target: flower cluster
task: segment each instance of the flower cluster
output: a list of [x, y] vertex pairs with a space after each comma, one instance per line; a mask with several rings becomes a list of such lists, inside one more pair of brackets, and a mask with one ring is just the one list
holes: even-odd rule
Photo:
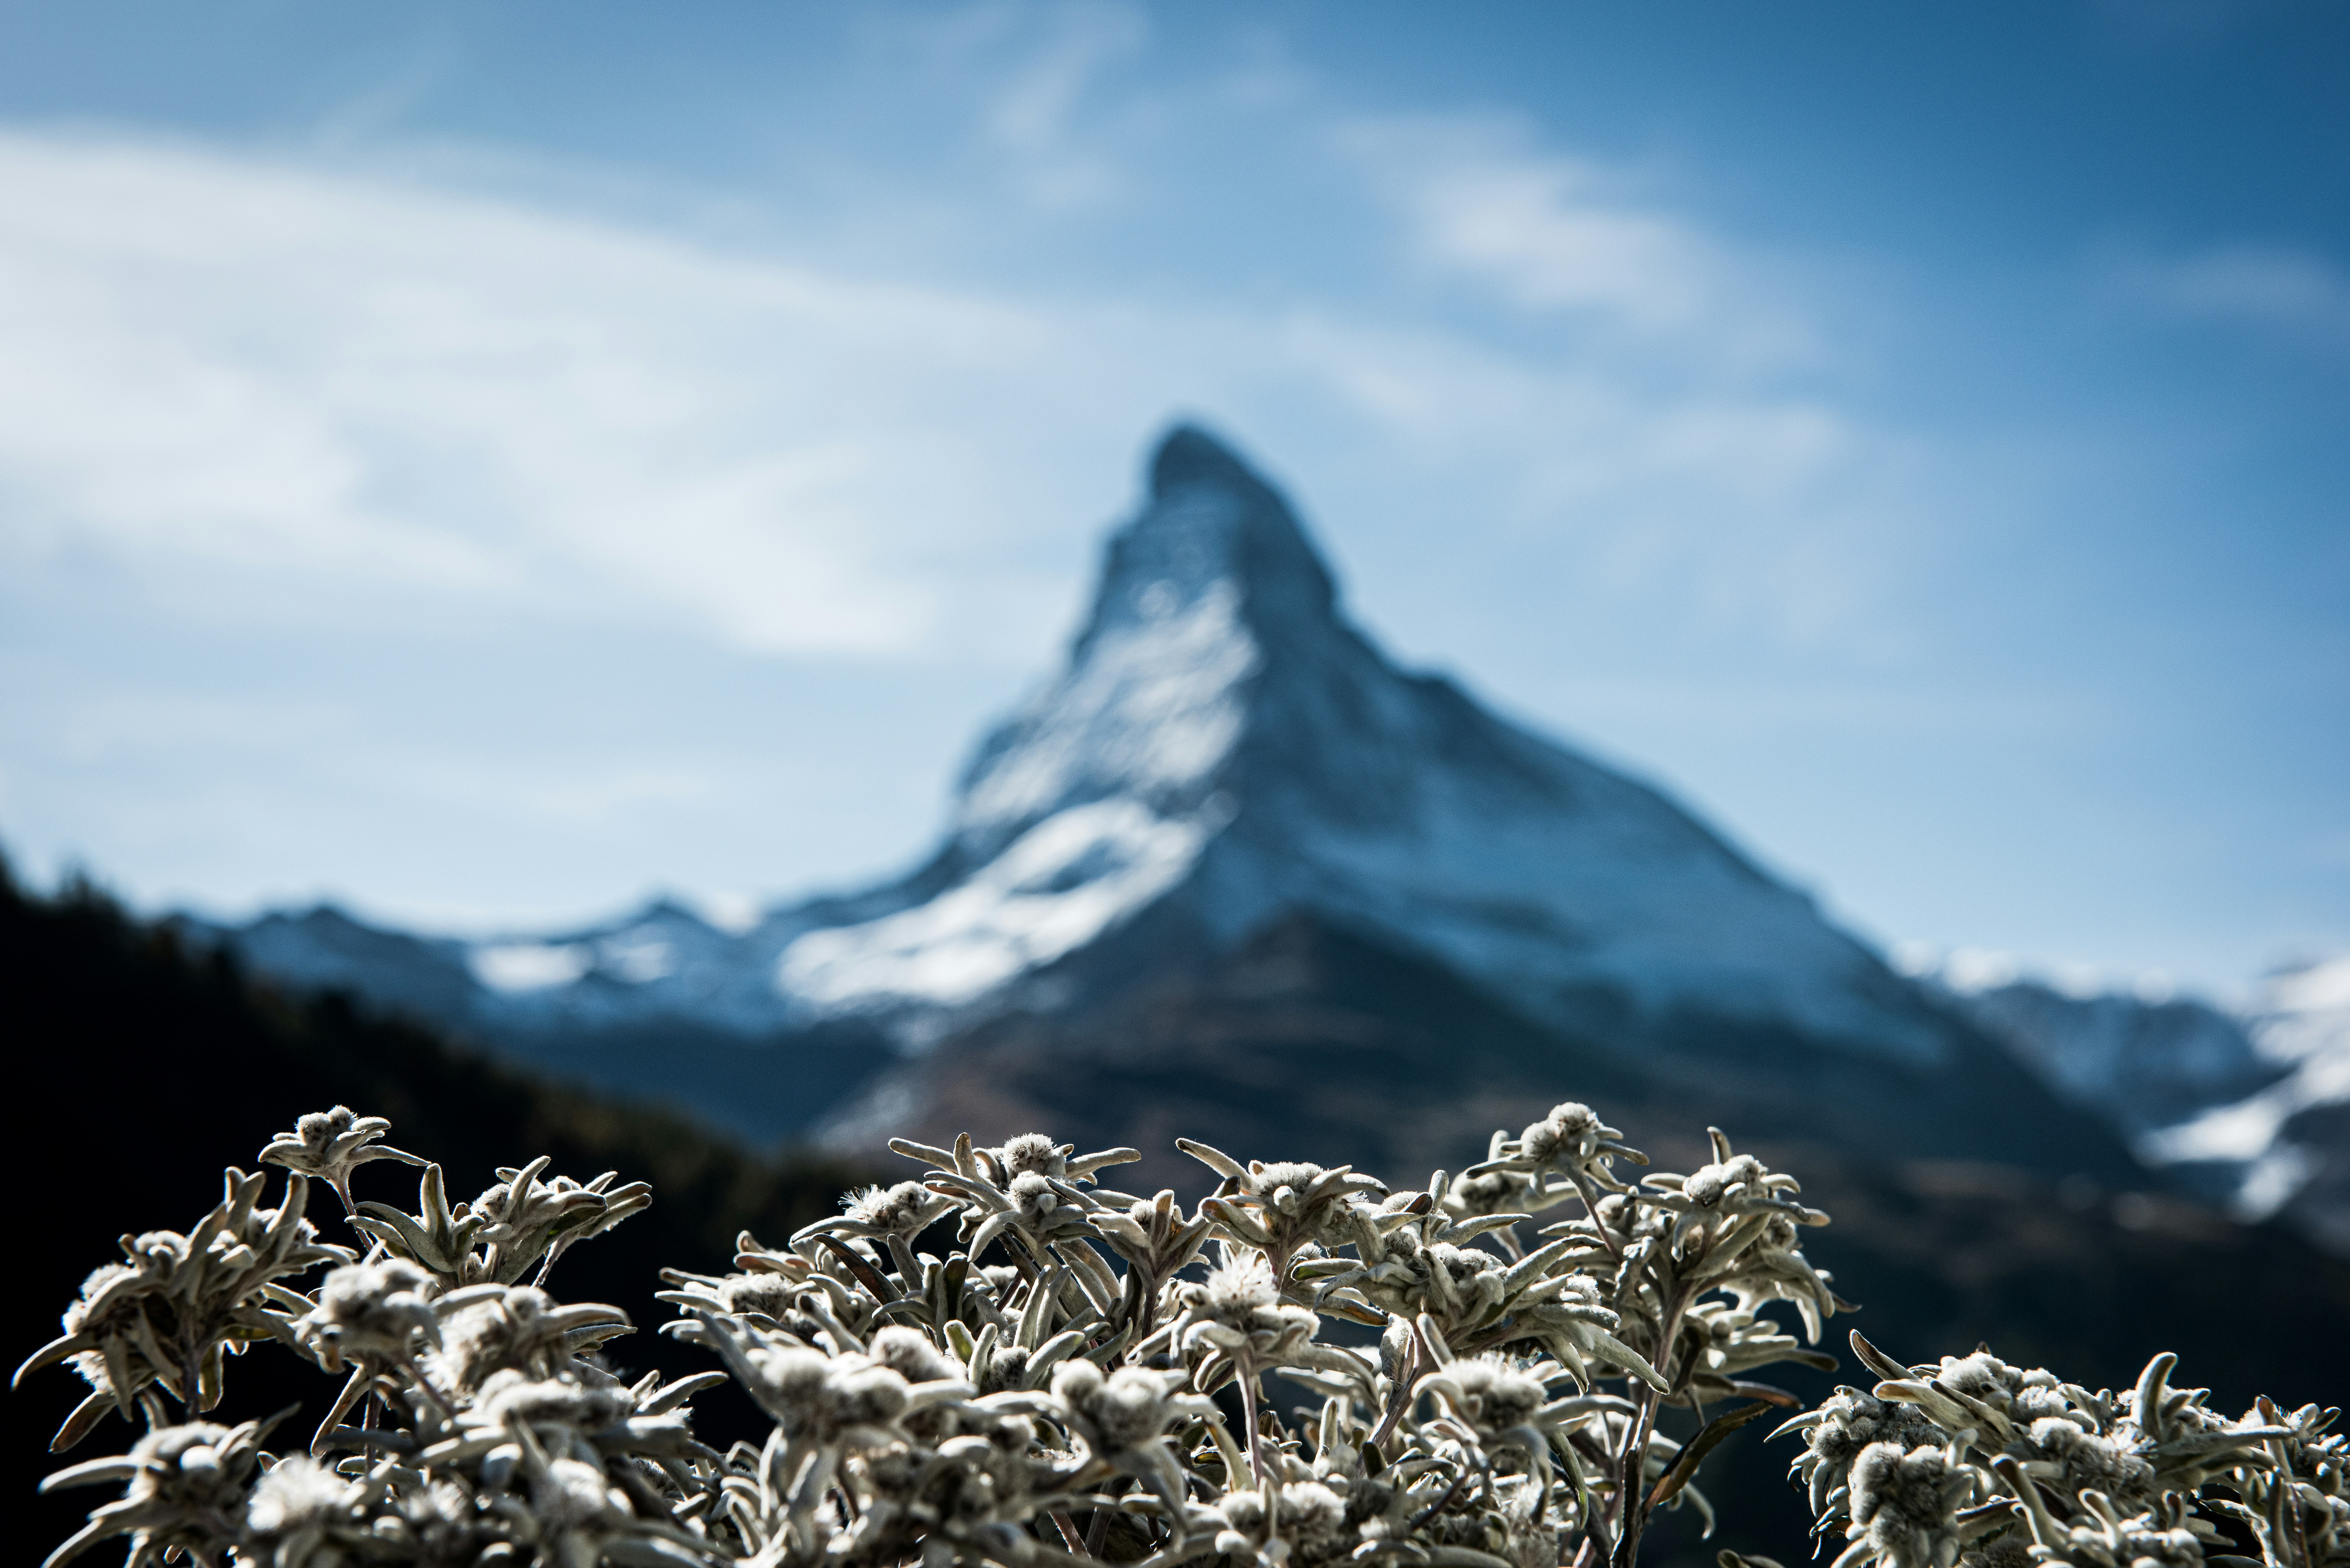
[[[261, 1210], [262, 1179], [230, 1171], [224, 1203], [190, 1232], [132, 1237], [66, 1312], [63, 1334], [18, 1373], [69, 1362], [95, 1390], [57, 1437], [68, 1448], [114, 1412], [146, 1427], [123, 1456], [69, 1467], [47, 1484], [120, 1488], [48, 1562], [126, 1536], [133, 1568], [168, 1559], [296, 1568], [478, 1563], [776, 1568], [1632, 1568], [1656, 1509], [1709, 1506], [1693, 1478], [1729, 1431], [1794, 1397], [1751, 1376], [1777, 1362], [1828, 1363], [1763, 1309], [1790, 1302], [1808, 1340], [1843, 1303], [1797, 1243], [1826, 1217], [1800, 1204], [1795, 1183], [1714, 1136], [1713, 1160], [1690, 1174], [1617, 1175], [1648, 1161], [1584, 1106], [1565, 1103], [1514, 1137], [1497, 1132], [1483, 1164], [1399, 1191], [1349, 1168], [1238, 1158], [1185, 1141], [1219, 1183], [1196, 1207], [1105, 1189], [1097, 1174], [1139, 1156], [1021, 1136], [998, 1146], [892, 1144], [920, 1174], [849, 1195], [843, 1212], [772, 1246], [743, 1234], [729, 1273], [664, 1272], [665, 1332], [710, 1354], [714, 1369], [674, 1382], [621, 1375], [606, 1356], [635, 1325], [619, 1306], [559, 1302], [545, 1286], [560, 1253], [645, 1207], [644, 1185], [549, 1176], [545, 1159], [502, 1170], [477, 1199], [452, 1205], [441, 1168], [380, 1146], [389, 1125], [343, 1108], [307, 1117], [264, 1153], [290, 1170], [278, 1208]], [[2133, 1392], [2099, 1396], [1979, 1355], [1907, 1369], [1853, 1342], [1881, 1379], [1794, 1422], [1808, 1438], [1796, 1469], [1822, 1521], [1849, 1538], [1838, 1568], [2199, 1568], [2216, 1511], [2233, 1511], [2281, 1568], [2350, 1568], [2343, 1443], [2315, 1409], [2223, 1420], [2168, 1383], [2166, 1359]], [[211, 1424], [225, 1355], [272, 1341], [341, 1383], [304, 1450], [266, 1448], [274, 1423]], [[765, 1440], [718, 1451], [695, 1435], [695, 1396], [732, 1380], [767, 1418]], [[352, 1196], [354, 1172], [385, 1158], [423, 1166], [414, 1210]], [[366, 1251], [322, 1243], [302, 1210], [308, 1179], [334, 1187]], [[1683, 1444], [1658, 1429], [1668, 1406], [1712, 1417]]]
[[313, 1303], [276, 1282], [328, 1262], [348, 1262], [354, 1255], [348, 1249], [321, 1243], [306, 1215], [307, 1179], [289, 1176], [276, 1210], [258, 1208], [266, 1178], [232, 1168], [224, 1172], [224, 1198], [190, 1232], [153, 1231], [120, 1239], [126, 1262], [105, 1264], [91, 1273], [60, 1321], [64, 1332], [17, 1368], [16, 1380], [41, 1367], [68, 1360], [92, 1390], [57, 1432], [52, 1452], [74, 1446], [110, 1410], [130, 1420], [137, 1408], [153, 1428], [164, 1413], [158, 1388], [193, 1413], [212, 1409], [220, 1402], [225, 1355], [291, 1332], [288, 1308], [307, 1312]]
[[2131, 1391], [2092, 1393], [2045, 1370], [2015, 1368], [1986, 1350], [1908, 1368], [1893, 1362], [1855, 1332], [1854, 1352], [1880, 1379], [1869, 1392], [1847, 1386], [1780, 1430], [1804, 1434], [1807, 1447], [1793, 1464], [1824, 1535], [1840, 1525], [1848, 1542], [1834, 1568], [2203, 1568], [2210, 1548], [2236, 1563], [2220, 1522], [2231, 1520], [2250, 1531], [2274, 1568], [2314, 1568], [2350, 1563], [2350, 1444], [2329, 1429], [2339, 1412], [2306, 1407], [2286, 1417], [2266, 1399], [2232, 1421], [2205, 1407], [2207, 1391], [2172, 1387], [2173, 1355], [2155, 1356]]

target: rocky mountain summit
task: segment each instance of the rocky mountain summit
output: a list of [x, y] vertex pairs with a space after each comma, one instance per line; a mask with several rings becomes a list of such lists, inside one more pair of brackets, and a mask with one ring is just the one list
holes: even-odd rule
[[764, 1137], [813, 1127], [852, 1147], [880, 1131], [993, 1133], [1045, 1112], [1068, 1136], [1128, 1142], [1181, 1100], [1191, 1136], [1246, 1137], [1253, 1116], [1300, 1111], [1323, 1130], [1317, 1158], [1440, 1156], [1575, 1095], [1634, 1127], [1655, 1116], [1683, 1132], [1712, 1118], [1763, 1137], [1814, 1140], [1889, 1156], [1991, 1159], [2127, 1184], [2138, 1168], [2104, 1122], [2068, 1105], [1960, 1009], [1901, 976], [1659, 791], [1495, 716], [1447, 679], [1400, 670], [1345, 617], [1332, 576], [1284, 498], [1211, 435], [1183, 426], [1156, 448], [1141, 507], [1109, 540], [1092, 607], [1061, 668], [982, 742], [958, 785], [944, 842], [911, 873], [865, 891], [779, 905], [744, 930], [724, 930], [671, 902], [588, 930], [476, 943], [371, 930], [328, 909], [210, 932], [260, 971], [304, 984], [342, 986], [589, 1079], [679, 1098]]
[[808, 931], [782, 951], [776, 984], [806, 1012], [920, 1018], [931, 1010], [1046, 1008], [1123, 980], [1132, 962], [1066, 962], [1143, 924], [1155, 954], [1222, 955], [1281, 915], [1304, 911], [1435, 960], [1540, 1023], [1581, 1023], [1597, 994], [1645, 1019], [1690, 1008], [1788, 1029], [1861, 1056], [1929, 1063], [1946, 1044], [1877, 960], [1659, 793], [1492, 716], [1445, 679], [1401, 673], [1339, 613], [1334, 582], [1283, 500], [1210, 436], [1184, 428], [1166, 438], [1151, 465], [1149, 503], [1110, 542], [1094, 607], [1060, 673], [983, 742], [962, 779], [946, 843], [928, 866], [879, 900], [886, 912]]

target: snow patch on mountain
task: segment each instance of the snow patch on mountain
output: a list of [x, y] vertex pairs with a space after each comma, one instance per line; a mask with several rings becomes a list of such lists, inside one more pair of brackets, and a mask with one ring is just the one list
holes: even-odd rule
[[957, 802], [953, 832], [958, 841], [975, 847], [1091, 796], [1112, 794], [1149, 805], [1191, 799], [1232, 752], [1247, 722], [1243, 684], [1261, 668], [1261, 649], [1240, 620], [1241, 591], [1230, 579], [1218, 577], [1187, 596], [1175, 578], [1160, 576], [1145, 585], [1130, 607], [1106, 593], [1108, 607], [1076, 651], [1066, 678], [1049, 688], [1012, 721], [976, 762]]
[[817, 1012], [895, 1003], [967, 1004], [1024, 973], [1071, 953], [1161, 897], [1191, 870], [1213, 826], [1207, 812], [1184, 819], [1161, 818], [1131, 799], [1113, 799], [1071, 807], [1032, 827], [968, 878], [918, 907], [864, 924], [810, 932], [784, 950], [777, 971], [778, 989]]
[[2261, 1054], [2243, 1018], [2198, 998], [2176, 996], [2166, 984], [2134, 981], [2126, 990], [2100, 990], [2083, 972], [2027, 973], [2012, 957], [1962, 950], [1918, 971], [2064, 1097], [2096, 1114], [2133, 1139], [2170, 1126], [2210, 1106], [2240, 1098], [2270, 1085], [2280, 1074]]
[[493, 991], [503, 993], [523, 993], [573, 982], [595, 967], [595, 949], [585, 943], [522, 942], [477, 943], [466, 952], [467, 963], [475, 978]]

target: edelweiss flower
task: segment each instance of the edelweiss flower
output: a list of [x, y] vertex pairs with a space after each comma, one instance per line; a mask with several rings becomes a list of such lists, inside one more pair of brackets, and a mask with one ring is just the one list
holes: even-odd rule
[[1344, 1220], [1350, 1204], [1364, 1195], [1385, 1195], [1386, 1185], [1343, 1166], [1328, 1169], [1310, 1163], [1251, 1161], [1246, 1168], [1211, 1146], [1179, 1137], [1177, 1147], [1223, 1178], [1215, 1193], [1202, 1201], [1201, 1209], [1232, 1241], [1266, 1252], [1278, 1272], [1304, 1248], [1323, 1243]]
[[1322, 1482], [1307, 1480], [1283, 1483], [1274, 1494], [1274, 1508], [1268, 1513], [1263, 1492], [1237, 1490], [1224, 1499], [1218, 1511], [1225, 1526], [1214, 1537], [1214, 1550], [1241, 1561], [1276, 1564], [1284, 1563], [1295, 1551], [1315, 1560], [1326, 1554], [1321, 1550], [1338, 1541], [1347, 1523], [1347, 1501]]
[[913, 1385], [897, 1369], [859, 1353], [832, 1355], [772, 1340], [754, 1330], [731, 1328], [722, 1320], [711, 1319], [712, 1339], [741, 1371], [751, 1392], [776, 1420], [785, 1438], [821, 1445], [880, 1446], [906, 1437], [896, 1423], [910, 1411], [975, 1394], [969, 1384], [952, 1378]]
[[126, 1568], [150, 1568], [175, 1550], [213, 1563], [241, 1533], [245, 1513], [244, 1489], [257, 1463], [260, 1442], [275, 1421], [245, 1423], [233, 1428], [200, 1422], [161, 1428], [141, 1438], [126, 1456], [88, 1461], [55, 1473], [41, 1482], [41, 1491], [113, 1481], [127, 1483], [124, 1497], [92, 1512], [88, 1524], [47, 1557], [43, 1568], [57, 1568], [97, 1542], [122, 1533], [132, 1538]]
[[1961, 1467], [1952, 1466], [1945, 1450], [1938, 1448], [1906, 1449], [1899, 1443], [1883, 1442], [1867, 1446], [1853, 1463], [1849, 1479], [1853, 1542], [1836, 1560], [1836, 1568], [1845, 1568], [1871, 1558], [1897, 1568], [1952, 1568], [1962, 1544], [1955, 1516], [1960, 1507], [1972, 1499], [1973, 1480]]
[[1130, 1195], [1085, 1190], [1097, 1168], [1140, 1158], [1138, 1151], [1123, 1147], [1075, 1158], [1073, 1146], [1057, 1144], [1042, 1133], [1024, 1135], [997, 1148], [977, 1148], [966, 1133], [951, 1152], [901, 1139], [891, 1139], [891, 1149], [935, 1167], [926, 1184], [931, 1190], [960, 1201], [963, 1213], [962, 1248], [974, 1261], [991, 1242], [1008, 1233], [1020, 1238], [1031, 1260], [1042, 1263], [1049, 1251], [1085, 1273], [1106, 1294], [1115, 1297], [1119, 1284], [1089, 1244], [1091, 1215], [1104, 1211], [1106, 1203], [1131, 1204]]
[[361, 1489], [307, 1456], [297, 1455], [276, 1463], [255, 1483], [245, 1510], [244, 1548], [249, 1554], [276, 1568], [336, 1568], [354, 1556], [337, 1537], [358, 1535], [368, 1528], [360, 1505]]
[[1627, 1401], [1611, 1397], [1577, 1394], [1553, 1399], [1545, 1383], [1565, 1376], [1565, 1369], [1555, 1363], [1519, 1364], [1500, 1355], [1454, 1359], [1418, 1382], [1413, 1394], [1434, 1397], [1445, 1412], [1440, 1429], [1479, 1452], [1506, 1448], [1522, 1451], [1546, 1485], [1550, 1468], [1549, 1433], [1579, 1427], [1609, 1413], [1629, 1417], [1636, 1408]]
[[390, 1158], [420, 1168], [429, 1161], [398, 1149], [375, 1144], [390, 1131], [392, 1124], [381, 1116], [359, 1117], [348, 1106], [338, 1105], [328, 1112], [302, 1115], [291, 1133], [280, 1133], [260, 1152], [258, 1158], [326, 1181], [341, 1200], [347, 1212], [356, 1212], [348, 1184], [351, 1174], [360, 1163]]
[[1052, 1379], [1052, 1416], [1081, 1447], [1092, 1464], [1139, 1480], [1159, 1500], [1180, 1534], [1185, 1528], [1186, 1481], [1181, 1459], [1170, 1438], [1170, 1429], [1191, 1420], [1215, 1421], [1221, 1418], [1211, 1400], [1183, 1391], [1183, 1374], [1155, 1372], [1129, 1366], [1107, 1375], [1090, 1361], [1077, 1358], [1055, 1367]]
[[1716, 1159], [1685, 1177], [1664, 1172], [1643, 1179], [1642, 1186], [1658, 1191], [1653, 1203], [1679, 1216], [1669, 1233], [1672, 1245], [1713, 1255], [1742, 1251], [1764, 1236], [1774, 1217], [1799, 1225], [1825, 1225], [1829, 1217], [1791, 1199], [1801, 1186], [1794, 1177], [1772, 1171], [1752, 1155], [1737, 1155], [1720, 1129], [1709, 1129]]
[[1296, 1355], [1316, 1334], [1319, 1320], [1310, 1309], [1282, 1304], [1270, 1266], [1259, 1254], [1247, 1254], [1211, 1272], [1203, 1283], [1182, 1287], [1185, 1324], [1180, 1340], [1187, 1350], [1203, 1343], [1228, 1356], [1245, 1355], [1258, 1366], [1277, 1365], [1284, 1357]]
[[1185, 1220], [1171, 1190], [1161, 1190], [1152, 1200], [1136, 1200], [1123, 1214], [1105, 1207], [1087, 1216], [1097, 1233], [1129, 1265], [1124, 1294], [1125, 1311], [1141, 1336], [1150, 1328], [1165, 1284], [1194, 1261], [1215, 1227], [1213, 1218], [1204, 1212]]
[[626, 1314], [616, 1307], [594, 1303], [558, 1307], [544, 1292], [529, 1287], [483, 1285], [452, 1293], [433, 1303], [440, 1319], [440, 1344], [427, 1357], [427, 1365], [444, 1388], [468, 1397], [480, 1390], [494, 1373], [509, 1369], [548, 1377], [564, 1369], [577, 1354], [631, 1330]]
[[1473, 1351], [1527, 1342], [1549, 1351], [1587, 1385], [1589, 1359], [1625, 1368], [1661, 1387], [1660, 1375], [1617, 1335], [1617, 1314], [1600, 1303], [1597, 1282], [1581, 1271], [1588, 1245], [1581, 1234], [1565, 1236], [1512, 1262], [1468, 1242], [1519, 1216], [1488, 1215], [1456, 1220], [1444, 1204], [1450, 1186], [1440, 1178], [1426, 1194], [1392, 1198], [1377, 1207], [1357, 1203], [1352, 1216], [1352, 1233], [1361, 1262], [1317, 1262], [1300, 1266], [1299, 1274], [1318, 1283], [1324, 1301], [1358, 1302], [1370, 1321], [1430, 1319], [1446, 1343]]
[[908, 1241], [956, 1206], [953, 1198], [931, 1190], [917, 1181], [904, 1181], [885, 1189], [878, 1185], [866, 1187], [843, 1197], [844, 1214], [838, 1219], [820, 1221], [802, 1232], [825, 1230], [880, 1237], [896, 1236]]
[[158, 1385], [192, 1411], [209, 1410], [220, 1401], [224, 1354], [285, 1332], [290, 1324], [283, 1306], [310, 1303], [275, 1282], [323, 1263], [350, 1262], [349, 1250], [318, 1242], [305, 1212], [308, 1186], [302, 1175], [288, 1175], [278, 1210], [257, 1208], [266, 1177], [225, 1170], [224, 1199], [188, 1235], [164, 1230], [122, 1239], [128, 1262], [93, 1272], [61, 1321], [65, 1333], [19, 1366], [15, 1379], [69, 1358], [95, 1391], [69, 1417], [52, 1446], [58, 1450], [80, 1439], [109, 1407], [128, 1417], [144, 1389]]
[[340, 1372], [347, 1357], [375, 1357], [395, 1362], [407, 1360], [419, 1338], [438, 1344], [440, 1324], [431, 1302], [434, 1281], [425, 1271], [401, 1260], [389, 1259], [374, 1263], [346, 1265], [331, 1272], [318, 1290], [313, 1310], [292, 1324], [296, 1336], [311, 1348], [326, 1371]]
[[[1462, 1174], [1469, 1185], [1456, 1209], [1456, 1218], [1469, 1218], [1478, 1210], [1472, 1199], [1492, 1193], [1488, 1179], [1508, 1176], [1523, 1183], [1526, 1212], [1534, 1214], [1579, 1194], [1588, 1205], [1597, 1201], [1601, 1194], [1628, 1190], [1612, 1171], [1616, 1158], [1646, 1167], [1648, 1157], [1621, 1141], [1623, 1134], [1605, 1124], [1589, 1107], [1576, 1101], [1555, 1105], [1544, 1119], [1529, 1125], [1514, 1141], [1496, 1133], [1490, 1158]], [[1548, 1179], [1554, 1173], [1565, 1179], [1553, 1184]]]
[[480, 1272], [486, 1281], [514, 1284], [536, 1262], [540, 1281], [570, 1245], [607, 1231], [650, 1205], [650, 1186], [639, 1180], [615, 1187], [618, 1172], [606, 1171], [584, 1185], [567, 1177], [539, 1179], [550, 1159], [545, 1156], [523, 1168], [500, 1168], [500, 1182], [484, 1192], [471, 1206], [472, 1215], [483, 1221], [476, 1239], [490, 1249]]
[[868, 1353], [874, 1360], [896, 1372], [910, 1384], [960, 1381], [964, 1372], [918, 1330], [895, 1326], [879, 1329], [868, 1344]]
[[1852, 1387], [1839, 1387], [1826, 1402], [1781, 1426], [1772, 1436], [1801, 1431], [1809, 1432], [1807, 1448], [1792, 1464], [1790, 1473], [1804, 1481], [1814, 1514], [1828, 1516], [1843, 1509], [1850, 1467], [1864, 1449], [1887, 1442], [1904, 1450], [1939, 1446], [1949, 1438], [1914, 1405], [1881, 1400]]

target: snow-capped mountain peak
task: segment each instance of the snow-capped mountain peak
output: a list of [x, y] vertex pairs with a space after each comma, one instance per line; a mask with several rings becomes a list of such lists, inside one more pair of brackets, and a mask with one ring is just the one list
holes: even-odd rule
[[802, 934], [780, 955], [778, 985], [817, 1012], [965, 1007], [1070, 955], [1146, 912], [1212, 947], [1228, 946], [1284, 911], [1307, 910], [1426, 952], [1489, 984], [1536, 1018], [1586, 1010], [1600, 990], [1650, 1016], [1690, 1007], [1752, 1021], [1771, 1019], [1866, 1054], [1929, 1058], [1939, 1048], [1906, 987], [1811, 908], [1656, 792], [1491, 715], [1446, 680], [1400, 672], [1342, 616], [1334, 580], [1284, 500], [1212, 436], [1182, 426], [1158, 447], [1142, 509], [1110, 539], [1094, 604], [1062, 670], [985, 741], [963, 778], [947, 845], [875, 919]]
[[1076, 640], [1072, 656], [1082, 663], [1096, 638], [1117, 627], [1146, 627], [1160, 621], [1180, 607], [1222, 591], [1238, 596], [1235, 607], [1256, 635], [1274, 638], [1326, 634], [1336, 626], [1336, 586], [1284, 499], [1222, 444], [1195, 425], [1178, 425], [1161, 440], [1149, 466], [1147, 504], [1135, 519], [1110, 540], [1091, 616]]
[[1331, 579], [1282, 499], [1205, 431], [1183, 425], [1163, 439], [1151, 464], [1147, 504], [1110, 542], [1090, 613], [1060, 672], [982, 743], [959, 788], [947, 845], [919, 880], [950, 882], [933, 897], [868, 922], [806, 933], [782, 954], [776, 979], [784, 992], [816, 1009], [899, 1004], [963, 1005], [1079, 948], [1176, 888], [1235, 810], [1223, 784], [1249, 720], [1255, 690], [1285, 645], [1342, 637]]
[[1186, 424], [1164, 438], [1151, 463], [1147, 504], [1109, 542], [1090, 614], [1072, 644], [1066, 670], [985, 741], [962, 780], [953, 829], [956, 849], [979, 863], [1054, 812], [1111, 796], [1129, 799], [1161, 817], [1181, 818], [1209, 807], [1243, 732], [1255, 685], [1301, 650], [1353, 637], [1337, 618], [1333, 581], [1283, 499], [1206, 432]]

